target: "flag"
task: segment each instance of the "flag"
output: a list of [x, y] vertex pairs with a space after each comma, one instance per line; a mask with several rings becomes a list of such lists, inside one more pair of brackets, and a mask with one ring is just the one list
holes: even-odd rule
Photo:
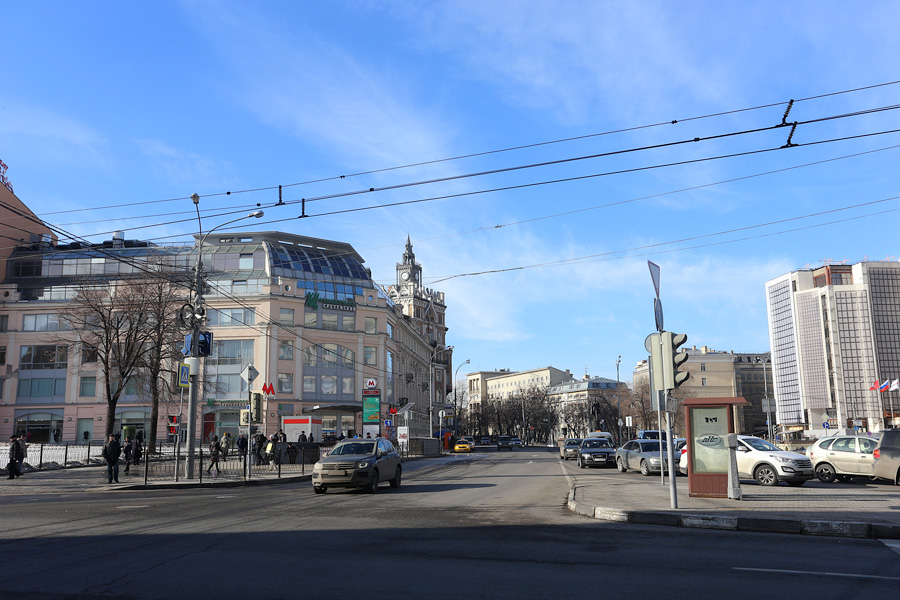
[[877, 390], [879, 386], [879, 381], [877, 380], [875, 380], [874, 384], [871, 386], [870, 386], [869, 390], [872, 391]]
[[878, 387], [878, 391], [882, 392], [887, 391], [891, 384], [890, 380], [886, 380]]
[[900, 390], [900, 379], [895, 379], [891, 384], [889, 391], [895, 391]]

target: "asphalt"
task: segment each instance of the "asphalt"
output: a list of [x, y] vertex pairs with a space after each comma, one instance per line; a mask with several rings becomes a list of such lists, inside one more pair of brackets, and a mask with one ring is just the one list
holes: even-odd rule
[[[801, 487], [791, 487], [784, 483], [769, 487], [746, 481], [741, 482], [741, 500], [690, 497], [687, 478], [681, 475], [676, 479], [677, 507], [673, 507], [667, 478], [664, 486], [658, 473], [648, 478], [636, 472], [619, 473], [615, 468], [579, 469], [574, 461], [559, 460], [559, 464], [569, 484], [567, 507], [575, 513], [596, 519], [615, 522], [709, 529], [879, 539], [900, 539], [900, 488], [889, 483], [858, 478], [846, 483], [825, 484], [813, 479]], [[27, 472], [17, 479], [0, 481], [0, 498], [46, 495], [62, 496], [92, 492], [124, 493], [131, 490], [217, 488], [251, 485], [267, 485], [310, 480], [310, 475], [254, 475], [250, 482], [221, 478], [215, 479], [170, 481], [150, 481], [145, 488], [142, 476], [120, 474], [120, 484], [106, 484], [106, 469], [102, 466], [80, 467]], [[556, 448], [540, 448], [556, 455]], [[526, 448], [514, 452], [529, 452], [535, 448]]]

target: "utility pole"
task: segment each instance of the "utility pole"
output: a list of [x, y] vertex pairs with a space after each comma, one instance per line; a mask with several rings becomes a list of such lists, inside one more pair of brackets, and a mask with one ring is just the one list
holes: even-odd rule
[[617, 371], [617, 386], [616, 390], [617, 406], [618, 441], [619, 445], [622, 445], [622, 427], [623, 423], [621, 413], [620, 390], [619, 391], [620, 383], [619, 369], [621, 361], [621, 355], [619, 355], [615, 362]]

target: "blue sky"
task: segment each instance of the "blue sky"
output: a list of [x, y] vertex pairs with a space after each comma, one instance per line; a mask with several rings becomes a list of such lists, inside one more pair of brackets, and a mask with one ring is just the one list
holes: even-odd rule
[[[189, 240], [197, 225], [190, 193], [200, 194], [206, 230], [260, 204], [267, 212], [252, 230], [277, 230], [352, 243], [380, 283], [391, 284], [408, 234], [429, 286], [446, 293], [449, 334], [457, 366], [469, 358], [472, 369], [553, 367], [614, 378], [616, 357], [622, 355], [622, 380], [646, 354], [642, 341], [654, 328], [649, 260], [659, 263], [667, 329], [689, 335], [689, 344], [748, 353], [768, 350], [763, 282], [791, 270], [832, 262], [897, 259], [899, 149], [900, 110], [868, 111], [900, 104], [900, 75], [899, 5], [892, 2], [845, 3], [573, 2], [483, 2], [7, 2], [3, 8], [0, 152], [17, 195], [47, 222], [96, 241], [124, 229], [127, 237], [167, 242]], [[777, 127], [791, 98], [790, 122], [801, 121], [786, 150], [790, 127]], [[287, 205], [271, 208], [281, 183]], [[308, 218], [299, 220], [299, 199], [306, 197]], [[420, 201], [338, 214], [341, 210]], [[370, 189], [377, 191], [315, 200]]]

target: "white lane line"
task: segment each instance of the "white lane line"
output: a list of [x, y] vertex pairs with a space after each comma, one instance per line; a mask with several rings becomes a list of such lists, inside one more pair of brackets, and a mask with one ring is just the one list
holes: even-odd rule
[[895, 580], [900, 581], [900, 577], [893, 577], [847, 573], [825, 572], [802, 571], [796, 570], [768, 569], [760, 568], [751, 568], [733, 567], [733, 570], [742, 571], [762, 572], [771, 573], [780, 573], [796, 575], [813, 575], [818, 577], [822, 576], [841, 577], [886, 580]]
[[117, 509], [136, 509], [149, 508], [149, 505], [123, 505], [125, 506], [120, 506], [114, 507]]

